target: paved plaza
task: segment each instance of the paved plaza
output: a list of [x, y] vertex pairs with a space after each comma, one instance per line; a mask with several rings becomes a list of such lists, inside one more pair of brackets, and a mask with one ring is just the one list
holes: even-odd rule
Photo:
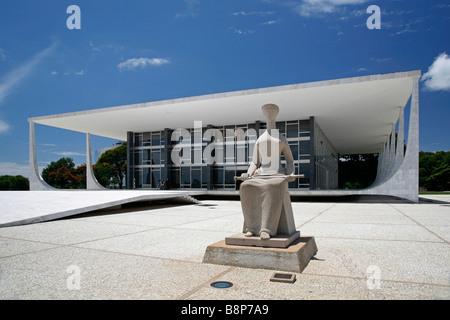
[[[450, 195], [422, 196], [419, 204], [390, 199], [366, 198], [343, 201], [337, 198], [321, 198], [296, 201], [292, 203], [296, 225], [303, 236], [314, 236], [319, 250], [302, 273], [297, 273], [295, 283], [270, 282], [274, 270], [254, 269], [201, 263], [207, 246], [242, 230], [243, 218], [239, 201], [228, 199], [203, 199], [199, 204], [184, 204], [154, 201], [150, 205], [100, 210], [52, 221], [0, 228], [0, 299], [168, 299], [181, 300], [246, 299], [253, 300], [286, 299], [290, 300], [317, 299], [450, 299]], [[226, 289], [215, 289], [209, 285], [218, 280], [233, 282], [233, 287]]]

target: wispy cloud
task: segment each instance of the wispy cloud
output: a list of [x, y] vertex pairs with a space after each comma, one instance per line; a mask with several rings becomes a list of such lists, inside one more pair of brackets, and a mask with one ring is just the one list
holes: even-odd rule
[[[56, 43], [53, 43], [52, 45], [38, 53], [18, 67], [11, 71], [0, 79], [0, 106], [4, 103], [5, 99], [14, 92], [14, 91], [26, 77], [32, 73], [41, 62], [45, 58], [50, 55], [56, 46]], [[10, 127], [8, 124], [0, 120], [0, 133], [8, 131]]]
[[279, 23], [280, 23], [281, 20], [277, 19], [278, 20], [270, 20], [262, 23], [262, 25], [273, 25]]
[[9, 131], [10, 129], [10, 125], [9, 125], [5, 122], [1, 120], [0, 121], [0, 133], [5, 133]]
[[193, 18], [193, 17], [197, 16], [198, 12], [198, 8], [199, 0], [184, 0], [185, 6], [184, 10], [175, 14], [175, 18], [182, 18], [189, 17]]
[[13, 70], [1, 79], [0, 86], [0, 105], [3, 103], [5, 98], [12, 93], [15, 88], [19, 85], [21, 81], [29, 75], [39, 64], [39, 63], [53, 51], [56, 45], [55, 43], [49, 47], [38, 53], [29, 60]]
[[[77, 76], [82, 76], [84, 75], [86, 71], [85, 70], [81, 70], [79, 71], [67, 71], [63, 73], [62, 74], [66, 76], [74, 75]], [[60, 74], [58, 71], [54, 70], [50, 72], [51, 75], [56, 76]]]
[[56, 152], [51, 152], [54, 154], [66, 157], [71, 156], [85, 156], [85, 154], [77, 152], [65, 151], [54, 151]]
[[10, 175], [12, 176], [21, 175], [25, 177], [29, 177], [29, 167], [30, 166], [21, 164], [10, 162], [0, 162], [0, 175]]
[[120, 71], [125, 70], [132, 70], [143, 69], [149, 66], [159, 66], [171, 63], [168, 59], [162, 58], [132, 58], [118, 64], [117, 66]]
[[445, 53], [441, 53], [440, 55], [436, 57], [432, 65], [429, 67], [428, 72], [423, 75], [422, 80], [424, 82], [425, 88], [431, 91], [437, 91], [441, 90], [446, 91], [450, 91], [450, 56]]
[[0, 48], [0, 59], [1, 61], [5, 61], [7, 58], [7, 56], [5, 50], [2, 48]]
[[124, 50], [125, 48], [124, 46], [113, 43], [101, 44], [94, 43], [91, 39], [91, 41], [89, 41], [89, 46], [92, 52], [95, 53], [99, 53], [104, 51], [108, 51], [119, 52]]
[[409, 26], [404, 29], [397, 32], [391, 34], [391, 36], [396, 36], [408, 33], [412, 33], [417, 32], [417, 30], [413, 30], [409, 28]]
[[233, 16], [249, 16], [254, 15], [263, 16], [272, 15], [276, 12], [272, 11], [249, 11], [251, 12], [243, 11], [237, 11], [232, 13]]
[[301, 16], [308, 17], [338, 12], [339, 8], [348, 5], [355, 5], [364, 3], [369, 0], [302, 0], [299, 2], [291, 3], [291, 7], [293, 5], [295, 11], [299, 13]]
[[380, 63], [382, 63], [390, 60], [392, 58], [387, 57], [385, 58], [381, 58], [371, 57], [370, 60], [373, 61]]
[[228, 30], [230, 30], [239, 35], [247, 35], [255, 33], [255, 30], [244, 30], [232, 27], [228, 28]]

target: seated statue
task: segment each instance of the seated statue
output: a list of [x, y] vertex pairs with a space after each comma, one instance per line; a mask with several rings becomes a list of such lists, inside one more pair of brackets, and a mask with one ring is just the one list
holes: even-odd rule
[[[246, 173], [241, 174], [240, 179], [245, 181], [240, 185], [240, 194], [242, 210], [244, 215], [244, 226], [243, 231], [246, 237], [258, 236], [263, 240], [269, 239], [277, 234], [280, 220], [287, 219], [281, 215], [287, 210], [293, 225], [292, 208], [283, 208], [283, 206], [291, 206], [288, 190], [288, 182], [296, 180], [294, 173], [293, 156], [287, 140], [283, 135], [279, 134], [276, 128], [276, 117], [279, 112], [278, 106], [273, 104], [267, 104], [262, 107], [262, 111], [267, 121], [267, 129], [257, 140], [254, 148], [252, 160]], [[281, 155], [283, 154], [286, 161], [286, 167], [281, 166]]]

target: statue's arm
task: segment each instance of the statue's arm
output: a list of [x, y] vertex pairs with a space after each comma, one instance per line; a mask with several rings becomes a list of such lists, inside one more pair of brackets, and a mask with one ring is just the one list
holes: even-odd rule
[[242, 173], [241, 176], [242, 177], [247, 178], [252, 176], [258, 167], [260, 163], [259, 154], [259, 146], [258, 142], [257, 142], [254, 147], [253, 152], [252, 160], [246, 173]]
[[294, 161], [294, 160], [291, 149], [290, 148], [287, 139], [283, 139], [283, 148], [282, 152], [284, 155], [284, 156], [286, 163], [286, 173], [287, 175], [291, 175], [295, 174]]

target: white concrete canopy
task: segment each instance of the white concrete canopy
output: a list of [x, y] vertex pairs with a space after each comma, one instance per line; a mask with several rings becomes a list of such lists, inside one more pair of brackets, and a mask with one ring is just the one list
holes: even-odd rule
[[280, 111], [277, 121], [304, 119], [314, 116], [316, 121], [337, 151], [341, 154], [370, 153], [380, 152], [399, 117], [399, 112], [408, 102], [412, 94], [414, 79], [420, 76], [420, 71], [402, 72], [314, 82], [207, 95], [105, 108], [29, 118], [29, 122], [121, 140], [126, 140], [128, 131], [138, 132], [162, 130], [166, 128], [192, 128], [195, 121], [202, 121], [204, 126], [209, 124], [217, 126], [221, 125], [253, 123], [258, 120], [263, 121], [260, 109], [263, 104], [272, 103], [279, 105]]

